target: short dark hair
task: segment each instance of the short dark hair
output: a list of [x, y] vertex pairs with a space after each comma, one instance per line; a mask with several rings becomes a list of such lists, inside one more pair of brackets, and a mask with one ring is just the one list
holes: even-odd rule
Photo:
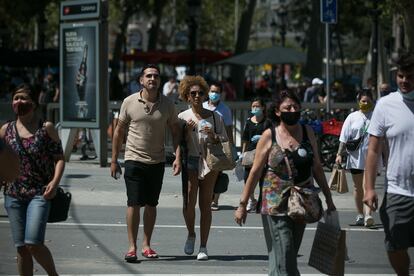
[[266, 107], [266, 104], [263, 98], [261, 97], [254, 97], [253, 99], [252, 97], [251, 104], [254, 102], [259, 102], [260, 104], [261, 105], [265, 107]]
[[357, 97], [356, 97], [359, 102], [363, 96], [367, 96], [368, 97], [372, 100], [373, 100], [373, 95], [371, 90], [369, 89], [362, 89], [357, 92]]
[[217, 81], [213, 81], [209, 83], [211, 84], [209, 85], [210, 87], [214, 85], [215, 86], [219, 88], [220, 89], [220, 93], [223, 91], [222, 86], [223, 85], [219, 82]]
[[149, 68], [155, 69], [159, 72], [157, 73], [160, 73], [160, 70], [158, 66], [154, 64], [148, 64], [144, 65], [140, 73], [139, 77], [143, 76], [145, 70]]
[[15, 88], [12, 93], [12, 95], [13, 99], [15, 95], [19, 93], [24, 93], [28, 95], [30, 99], [34, 102], [37, 108], [38, 102], [39, 93], [31, 88], [31, 86], [25, 83], [22, 83]]
[[396, 58], [395, 63], [396, 65], [398, 70], [403, 71], [410, 71], [414, 69], [414, 54], [411, 52], [403, 52], [405, 53], [401, 53], [397, 59]]

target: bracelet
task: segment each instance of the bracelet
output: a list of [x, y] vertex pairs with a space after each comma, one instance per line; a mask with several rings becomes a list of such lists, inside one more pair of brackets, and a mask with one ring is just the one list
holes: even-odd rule
[[246, 208], [247, 204], [248, 203], [243, 202], [239, 202], [239, 207], [241, 207]]
[[119, 162], [117, 161], [111, 161], [111, 163], [115, 163], [115, 164]]

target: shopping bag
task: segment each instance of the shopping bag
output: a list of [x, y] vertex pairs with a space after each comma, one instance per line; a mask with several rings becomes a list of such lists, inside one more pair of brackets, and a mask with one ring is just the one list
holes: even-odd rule
[[344, 169], [339, 169], [338, 175], [339, 174], [338, 180], [337, 189], [336, 189], [338, 193], [346, 193], [350, 190], [348, 190], [348, 186], [346, 177], [346, 173]]
[[338, 172], [339, 168], [338, 165], [334, 165], [333, 169], [332, 170], [330, 178], [328, 182], [328, 187], [329, 185], [330, 189], [336, 191], [338, 186], [337, 183], [338, 185], [339, 170]]
[[256, 149], [253, 150], [244, 152], [243, 155], [242, 161], [242, 165], [249, 168], [250, 167], [252, 167], [255, 155]]
[[345, 247], [346, 236], [346, 232], [343, 230], [330, 224], [322, 222], [318, 222], [318, 224], [313, 243], [308, 264], [325, 274], [332, 275], [344, 275], [345, 255], [346, 245]]
[[211, 170], [221, 171], [226, 170], [233, 170], [236, 164], [234, 160], [233, 153], [233, 148], [230, 142], [226, 141], [228, 142], [208, 143], [207, 144], [206, 161], [209, 168]]
[[242, 164], [240, 159], [239, 158], [236, 162], [236, 166], [234, 170], [234, 174], [236, 177], [237, 181], [239, 181], [239, 182], [244, 180], [244, 166]]

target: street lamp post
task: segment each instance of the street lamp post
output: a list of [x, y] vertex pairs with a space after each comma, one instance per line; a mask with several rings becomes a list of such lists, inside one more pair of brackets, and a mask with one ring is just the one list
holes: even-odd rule
[[191, 54], [191, 60], [189, 72], [190, 75], [195, 75], [196, 73], [196, 55], [197, 39], [197, 35], [198, 23], [197, 21], [200, 14], [201, 2], [201, 0], [187, 0], [188, 12], [188, 17], [187, 21], [189, 33], [189, 50]]
[[373, 86], [374, 93], [373, 94], [377, 96], [378, 76], [377, 78], [378, 72], [378, 28], [380, 11], [378, 8], [378, 0], [373, 0], [373, 8], [371, 12], [372, 12], [373, 22], [372, 45], [372, 59], [371, 74]]

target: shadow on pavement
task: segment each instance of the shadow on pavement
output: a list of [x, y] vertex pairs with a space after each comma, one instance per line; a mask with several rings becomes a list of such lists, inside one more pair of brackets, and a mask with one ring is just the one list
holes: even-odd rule
[[[265, 255], [209, 255], [209, 260], [228, 261], [252, 260], [255, 261], [267, 261], [269, 256]], [[194, 255], [188, 256], [184, 256], [182, 255], [178, 256], [164, 255], [159, 257], [158, 261], [187, 261], [192, 260], [197, 261], [196, 258], [196, 254]], [[147, 259], [143, 259], [141, 260], [142, 262], [149, 261], [151, 262], [155, 260]]]
[[66, 178], [81, 179], [88, 178], [92, 175], [84, 174], [66, 174], [65, 177]]

